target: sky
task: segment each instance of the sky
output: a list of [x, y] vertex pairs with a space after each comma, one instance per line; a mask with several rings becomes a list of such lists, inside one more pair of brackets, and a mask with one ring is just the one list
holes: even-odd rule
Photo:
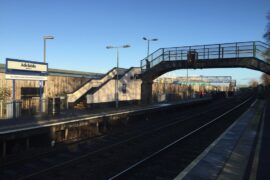
[[[264, 0], [0, 0], [0, 63], [5, 63], [5, 58], [12, 58], [37, 61], [43, 61], [43, 35], [53, 35], [56, 39], [47, 41], [47, 60], [50, 68], [64, 69], [104, 73], [116, 66], [116, 50], [104, 48], [109, 45], [118, 46], [128, 44], [132, 47], [125, 49], [120, 49], [120, 67], [128, 68], [132, 66], [140, 66], [140, 61], [147, 55], [147, 42], [142, 40], [142, 37], [153, 38], [159, 38], [150, 44], [150, 53], [160, 48], [219, 43], [250, 41], [256, 40], [264, 41], [263, 37], [267, 22], [266, 16], [270, 9], [270, 0]], [[235, 69], [214, 69], [190, 70], [189, 75], [217, 75], [226, 76], [230, 75], [240, 83], [247, 83], [252, 79], [260, 79], [261, 72], [240, 68]], [[170, 73], [170, 75], [186, 75], [186, 70], [178, 70]]]

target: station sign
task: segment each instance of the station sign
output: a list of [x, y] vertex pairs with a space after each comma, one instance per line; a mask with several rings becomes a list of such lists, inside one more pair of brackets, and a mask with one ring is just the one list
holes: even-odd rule
[[47, 70], [47, 65], [45, 64], [39, 64], [31, 62], [26, 62], [12, 61], [8, 60], [10, 61], [7, 61], [7, 68], [10, 69], [18, 70], [33, 71], [46, 72]]
[[49, 64], [40, 62], [32, 61], [21, 60], [15, 59], [11, 59], [7, 58], [6, 61], [6, 73], [5, 78], [8, 79], [28, 80], [47, 80], [48, 70], [48, 65]]

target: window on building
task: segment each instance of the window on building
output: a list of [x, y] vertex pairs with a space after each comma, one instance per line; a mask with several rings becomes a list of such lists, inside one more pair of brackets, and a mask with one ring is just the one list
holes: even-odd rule
[[[40, 95], [40, 88], [34, 87], [22, 87], [21, 90], [21, 97], [22, 99], [26, 98], [39, 97]], [[44, 90], [42, 87], [41, 93], [43, 93], [43, 89]]]

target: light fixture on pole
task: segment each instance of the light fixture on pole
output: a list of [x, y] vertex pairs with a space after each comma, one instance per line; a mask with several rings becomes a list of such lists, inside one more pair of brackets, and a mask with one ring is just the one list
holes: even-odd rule
[[119, 81], [118, 77], [119, 61], [119, 48], [128, 48], [131, 46], [129, 45], [125, 45], [121, 46], [106, 46], [107, 49], [116, 49], [117, 51], [117, 65], [116, 74], [115, 89], [115, 107], [118, 108], [119, 99], [118, 98], [118, 79]]
[[158, 41], [158, 39], [156, 38], [151, 39], [144, 37], [142, 39], [147, 41], [147, 58], [149, 55], [150, 41]]

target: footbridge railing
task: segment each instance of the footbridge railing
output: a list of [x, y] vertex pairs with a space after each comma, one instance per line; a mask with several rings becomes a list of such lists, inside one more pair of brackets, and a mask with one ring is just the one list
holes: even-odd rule
[[141, 60], [141, 67], [143, 71], [151, 68], [163, 61], [170, 61], [187, 60], [188, 54], [190, 52], [196, 52], [197, 60], [231, 59], [233, 58], [237, 59], [238, 58], [256, 58], [263, 61], [267, 62], [267, 58], [265, 54], [270, 49], [270, 45], [259, 41], [251, 41], [247, 42], [237, 42], [233, 43], [215, 44], [205, 45], [187, 46], [181, 47], [163, 48], [159, 49], [151, 54], [147, 57]]

